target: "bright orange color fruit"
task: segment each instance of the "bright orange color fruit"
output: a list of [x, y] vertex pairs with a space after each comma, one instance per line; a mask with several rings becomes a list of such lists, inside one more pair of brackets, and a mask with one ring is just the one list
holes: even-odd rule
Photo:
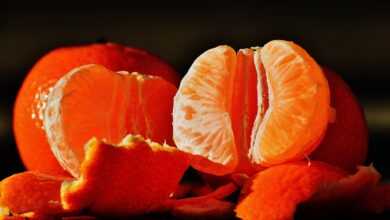
[[145, 140], [140, 135], [134, 136], [129, 135], [118, 145], [114, 146], [101, 142], [94, 138], [89, 141], [86, 145], [86, 154], [85, 159], [81, 165], [81, 175], [78, 179], [63, 183], [61, 190], [61, 196], [64, 209], [69, 211], [87, 209], [94, 213], [108, 215], [135, 215], [164, 209], [165, 203], [175, 191], [178, 186], [180, 180], [190, 163], [190, 159], [187, 154], [179, 151], [176, 148]]
[[259, 48], [244, 49], [236, 53], [230, 46], [220, 46], [206, 51], [196, 59], [182, 81], [174, 100], [173, 119], [173, 134], [175, 143], [179, 149], [199, 156], [201, 159], [193, 164], [198, 170], [218, 175], [222, 175], [238, 171], [246, 172], [251, 170], [252, 164], [268, 166], [301, 159], [310, 154], [319, 143], [325, 132], [329, 119], [330, 102], [328, 83], [320, 67], [306, 51], [294, 43], [280, 40], [274, 40]]
[[321, 162], [313, 161], [311, 163], [301, 162], [289, 163], [271, 167], [262, 172], [258, 173], [246, 187], [241, 200], [236, 208], [237, 217], [247, 220], [286, 220], [293, 219], [295, 211], [298, 205], [305, 202], [309, 203], [328, 204], [338, 204], [337, 201], [348, 201], [347, 204], [351, 205], [356, 201], [358, 206], [362, 199], [366, 198], [370, 191], [376, 188], [380, 177], [377, 171], [372, 167], [361, 167], [356, 174], [349, 176], [340, 169]]
[[61, 204], [60, 197], [60, 189], [62, 182], [65, 178], [61, 177], [55, 177], [31, 171], [27, 171], [19, 174], [15, 174], [5, 179], [0, 182], [0, 206], [8, 209], [14, 215], [28, 213], [37, 213], [54, 214], [63, 213], [64, 211]]
[[336, 113], [335, 121], [329, 124], [325, 135], [319, 146], [310, 156], [313, 159], [323, 161], [350, 171], [354, 171], [357, 167], [359, 165], [363, 164], [367, 156], [368, 146], [368, 130], [364, 112], [358, 101], [349, 87], [340, 76], [325, 67], [324, 72], [329, 83], [331, 98], [331, 106], [335, 109]]
[[93, 136], [112, 144], [116, 144], [128, 134], [139, 134], [145, 137], [161, 143], [166, 142], [172, 145], [172, 118], [171, 113], [173, 98], [176, 91], [175, 86], [159, 77], [144, 75], [137, 73], [120, 72], [116, 73], [100, 65], [86, 65], [74, 69], [59, 80], [53, 87], [48, 96], [47, 106], [44, 113], [44, 125], [48, 141], [54, 154], [61, 166], [75, 176], [79, 176], [79, 167], [84, 158], [84, 144]]
[[174, 84], [179, 82], [179, 75], [166, 63], [161, 59], [143, 50], [139, 49], [125, 47], [117, 44], [109, 43], [105, 44], [94, 44], [72, 47], [67, 47], [56, 49], [42, 57], [34, 66], [28, 74], [21, 87], [16, 100], [14, 111], [14, 132], [19, 152], [22, 159], [27, 169], [39, 171], [54, 175], [66, 173], [59, 165], [55, 158], [52, 154], [44, 132], [42, 120], [44, 110], [47, 104], [47, 96], [50, 89], [57, 81], [61, 77], [72, 69], [79, 66], [87, 64], [100, 64], [113, 71], [125, 71], [132, 72], [136, 71], [140, 73], [160, 76]]

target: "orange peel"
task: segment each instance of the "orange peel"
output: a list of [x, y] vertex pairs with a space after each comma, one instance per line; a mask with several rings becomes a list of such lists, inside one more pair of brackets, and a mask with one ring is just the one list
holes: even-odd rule
[[0, 186], [0, 206], [2, 206], [3, 215], [6, 215], [6, 212], [13, 215], [25, 215], [29, 213], [33, 214], [40, 213], [53, 214], [64, 213], [61, 203], [60, 196], [61, 182], [67, 178], [61, 177], [55, 177], [40, 173], [31, 171], [27, 171], [17, 174], [15, 174], [1, 181]]
[[[371, 194], [370, 192], [378, 187], [378, 182], [380, 178], [379, 173], [372, 167], [360, 167], [354, 175], [348, 176], [343, 170], [318, 161], [312, 161], [310, 164], [303, 162], [290, 163], [272, 167], [264, 171], [257, 174], [243, 191], [242, 198], [235, 210], [238, 218], [249, 220], [267, 220], [271, 219], [276, 220], [282, 220], [293, 219], [297, 206], [302, 203], [331, 204], [335, 202], [348, 201], [348, 205], [360, 207], [364, 200]], [[352, 201], [358, 201], [356, 204]], [[372, 211], [368, 208], [367, 211]]]
[[160, 76], [176, 85], [180, 80], [180, 76], [172, 67], [159, 57], [141, 49], [125, 47], [125, 46], [113, 43], [105, 43], [101, 44], [93, 44], [73, 46], [58, 48], [51, 51], [38, 60], [27, 75], [19, 91], [15, 102], [13, 118], [13, 128], [20, 156], [24, 164], [28, 170], [33, 170], [53, 175], [64, 175], [68, 173], [61, 167], [51, 151], [42, 126], [43, 113], [47, 104], [47, 100], [48, 94], [58, 79], [71, 70], [79, 66], [89, 64], [99, 64], [113, 71], [141, 72], [141, 73]]
[[163, 145], [144, 139], [138, 135], [129, 135], [123, 139], [121, 143], [117, 146], [110, 145], [93, 138], [86, 144], [86, 156], [81, 165], [81, 175], [78, 179], [64, 182], [61, 188], [61, 197], [63, 208], [68, 211], [87, 209], [94, 213], [100, 213], [106, 215], [135, 215], [155, 211], [159, 211], [177, 188], [179, 182], [185, 171], [189, 166], [189, 156], [168, 145]]

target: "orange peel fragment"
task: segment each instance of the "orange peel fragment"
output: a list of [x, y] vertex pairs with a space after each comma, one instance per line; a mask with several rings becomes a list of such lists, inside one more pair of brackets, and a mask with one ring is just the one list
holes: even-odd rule
[[60, 189], [62, 182], [65, 178], [61, 177], [55, 177], [31, 171], [28, 171], [17, 174], [15, 174], [1, 181], [0, 186], [0, 201], [1, 211], [0, 215], [6, 216], [7, 215], [20, 215], [29, 213], [33, 215], [37, 213], [55, 214], [64, 213], [61, 203], [60, 196]]
[[[282, 220], [293, 219], [297, 206], [302, 203], [306, 203], [333, 206], [337, 204], [341, 204], [354, 207], [363, 207], [364, 202], [378, 186], [380, 175], [373, 167], [359, 167], [358, 172], [353, 175], [349, 176], [343, 171], [337, 168], [318, 161], [312, 161], [310, 165], [304, 162], [300, 162], [290, 163], [272, 167], [262, 172], [258, 173], [244, 189], [242, 198], [235, 210], [238, 218], [249, 220], [255, 219], [258, 220]], [[382, 211], [381, 207], [376, 207], [376, 210]], [[366, 209], [369, 212], [374, 209]], [[380, 199], [384, 200], [385, 196]]]
[[144, 139], [138, 135], [134, 136], [130, 135], [123, 139], [121, 143], [117, 146], [110, 145], [93, 138], [86, 144], [86, 156], [81, 165], [81, 175], [79, 179], [63, 182], [61, 189], [61, 197], [64, 210], [78, 210], [87, 209], [94, 213], [109, 215], [133, 215], [156, 211], [162, 209], [164, 203], [176, 189], [181, 178], [189, 165], [189, 159], [187, 155], [168, 145], [163, 145]]

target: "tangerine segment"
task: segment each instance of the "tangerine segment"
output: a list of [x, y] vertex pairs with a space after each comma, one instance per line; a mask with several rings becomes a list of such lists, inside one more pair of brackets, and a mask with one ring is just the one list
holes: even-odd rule
[[250, 161], [247, 156], [250, 145], [252, 128], [256, 115], [258, 105], [261, 112], [267, 108], [267, 93], [260, 93], [261, 100], [257, 100], [257, 79], [261, 84], [262, 75], [257, 76], [258, 67], [254, 63], [254, 49], [240, 49], [237, 54], [236, 70], [234, 76], [232, 90], [231, 107], [230, 112], [232, 123], [232, 127], [236, 145], [240, 160], [237, 168], [238, 172], [253, 173]]
[[238, 217], [242, 219], [251, 220], [267, 220], [271, 219], [276, 220], [282, 220], [293, 219], [296, 208], [299, 204], [304, 202], [311, 203], [318, 203], [322, 205], [333, 204], [337, 201], [358, 201], [364, 199], [371, 190], [376, 188], [379, 177], [378, 173], [371, 167], [361, 167], [356, 174], [349, 176], [343, 171], [338, 168], [314, 160], [310, 163], [302, 162], [289, 163], [271, 167], [257, 174], [252, 180], [244, 189], [241, 200], [235, 210]]
[[61, 165], [74, 176], [78, 176], [80, 164], [84, 157], [83, 145], [92, 135], [109, 143], [116, 144], [127, 134], [140, 134], [155, 141], [172, 143], [171, 113], [173, 97], [176, 91], [175, 87], [161, 78], [132, 73], [122, 72], [116, 73], [98, 65], [85, 65], [73, 70], [61, 78], [55, 85], [49, 94], [48, 103], [44, 117], [44, 123], [48, 141], [54, 154]]
[[13, 214], [21, 214], [30, 212], [39, 213], [54, 214], [63, 213], [64, 211], [61, 204], [60, 197], [60, 190], [62, 182], [66, 178], [60, 177], [55, 177], [31, 171], [21, 173], [12, 175], [13, 176], [8, 177], [0, 182], [0, 206], [5, 207]]
[[204, 157], [211, 161], [214, 165], [210, 166], [206, 161], [192, 164], [196, 168], [206, 172], [211, 172], [220, 175], [233, 171], [238, 163], [238, 153], [236, 147], [232, 126], [232, 122], [230, 114], [232, 93], [233, 79], [236, 67], [236, 53], [230, 46], [219, 46], [203, 53], [196, 59], [183, 79], [174, 100], [173, 115], [173, 138], [178, 148], [186, 152]]
[[[263, 116], [261, 109], [259, 109], [252, 132], [252, 145], [249, 152], [250, 156], [255, 163], [267, 166], [303, 158], [314, 150], [320, 141], [325, 132], [329, 119], [330, 100], [328, 83], [320, 67], [308, 53], [302, 48], [292, 42], [279, 40], [275, 40], [268, 43], [262, 48], [255, 52], [255, 62], [263, 64], [265, 72], [268, 88], [269, 107]], [[259, 85], [259, 94], [262, 90]], [[259, 95], [259, 99], [263, 98]]]
[[87, 209], [93, 212], [108, 215], [128, 215], [139, 214], [159, 210], [176, 189], [181, 178], [189, 165], [189, 158], [187, 154], [179, 151], [175, 148], [167, 145], [162, 145], [143, 139], [140, 135], [134, 136], [129, 135], [123, 139], [120, 145], [116, 146], [110, 145], [99, 141], [95, 138], [91, 139], [85, 146], [86, 150], [85, 159], [81, 165], [81, 177], [72, 181], [64, 182], [61, 188], [61, 197], [63, 206], [65, 210], [76, 210]]

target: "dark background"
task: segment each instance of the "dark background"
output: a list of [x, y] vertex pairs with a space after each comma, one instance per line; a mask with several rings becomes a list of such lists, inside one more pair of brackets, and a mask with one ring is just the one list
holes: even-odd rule
[[0, 179], [23, 169], [16, 150], [12, 132], [12, 108], [18, 90], [26, 74], [39, 57], [56, 47], [89, 43], [103, 39], [131, 46], [145, 48], [167, 60], [183, 75], [193, 61], [202, 51], [220, 44], [228, 44], [237, 49], [263, 44], [272, 39], [285, 39], [292, 40], [306, 48], [319, 63], [335, 70], [348, 82], [365, 109], [370, 130], [370, 155], [369, 162], [373, 161], [375, 165], [385, 177], [390, 178], [390, 170], [386, 148], [390, 147], [390, 90], [388, 86], [390, 80], [390, 6], [377, 1], [365, 1], [364, 3], [346, 2], [342, 5], [327, 1], [323, 3], [302, 2], [252, 1], [214, 1], [210, 3], [198, 1], [194, 2], [186, 1], [179, 3], [143, 1], [135, 4], [130, 1], [125, 5], [115, 0], [111, 0], [104, 3], [79, 1], [52, 2], [20, 1], [0, 3], [0, 163]]

